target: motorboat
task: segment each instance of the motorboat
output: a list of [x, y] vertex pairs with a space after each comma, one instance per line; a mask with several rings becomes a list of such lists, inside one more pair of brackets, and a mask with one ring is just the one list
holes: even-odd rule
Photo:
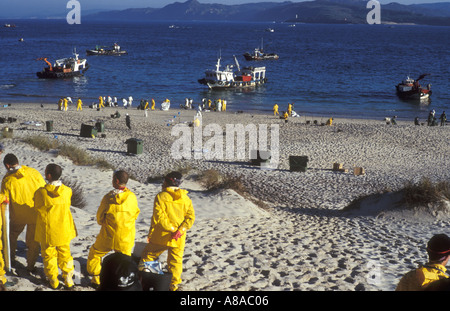
[[265, 53], [263, 50], [263, 42], [261, 42], [261, 47], [259, 48], [255, 48], [253, 52], [251, 53], [247, 52], [244, 54], [243, 55], [247, 61], [260, 60], [275, 60], [279, 58], [279, 56], [275, 53]]
[[116, 43], [115, 42], [112, 48], [111, 48], [103, 46], [99, 46], [97, 45], [95, 49], [87, 50], [86, 49], [86, 54], [89, 55], [104, 55], [115, 56], [119, 56], [127, 54], [127, 51], [123, 50], [121, 50], [121, 47]]

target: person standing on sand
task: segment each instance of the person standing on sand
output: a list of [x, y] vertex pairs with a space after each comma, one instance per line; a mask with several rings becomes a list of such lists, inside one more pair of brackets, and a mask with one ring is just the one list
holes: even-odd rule
[[[2, 228], [3, 222], [3, 212], [1, 212], [0, 215], [0, 285], [3, 285], [7, 283], [6, 273], [5, 268], [5, 263], [3, 255], [3, 238], [4, 240]], [[8, 200], [6, 196], [0, 193], [0, 205], [3, 205], [3, 203], [9, 204]], [[4, 206], [0, 207], [3, 208], [3, 207]]]
[[79, 98], [78, 97], [77, 104], [77, 111], [82, 111], [82, 100]]
[[427, 244], [427, 251], [429, 260], [427, 264], [421, 266], [405, 274], [401, 279], [395, 290], [398, 291], [418, 291], [425, 290], [432, 283], [439, 280], [447, 279], [450, 277], [445, 266], [448, 262], [450, 258], [450, 238], [445, 234], [437, 234], [432, 237]]
[[61, 269], [64, 283], [67, 288], [72, 288], [74, 285], [73, 279], [74, 271], [74, 264], [70, 249], [70, 243], [77, 235], [76, 227], [70, 209], [71, 205], [72, 189], [64, 185], [59, 179], [62, 173], [62, 168], [58, 165], [52, 163], [48, 165], [45, 170], [45, 177], [48, 182], [45, 186], [38, 189], [34, 195], [34, 208], [38, 213], [36, 225], [35, 240], [40, 243], [44, 267], [44, 272], [50, 284], [51, 288], [56, 289], [59, 287], [58, 272], [58, 268]]
[[35, 241], [35, 233], [36, 229], [37, 213], [35, 209], [33, 200], [36, 190], [41, 187], [45, 186], [46, 182], [40, 173], [33, 168], [23, 165], [19, 165], [19, 161], [15, 155], [10, 153], [5, 156], [3, 162], [7, 172], [3, 178], [0, 193], [7, 197], [10, 204], [10, 236], [11, 262], [14, 262], [15, 254], [17, 247], [17, 241], [19, 236], [26, 227], [27, 265], [27, 270], [33, 271], [37, 259], [39, 255], [39, 243]]
[[131, 131], [131, 120], [129, 115], [127, 113], [126, 115], [126, 125]]
[[274, 106], [273, 105], [273, 110], [274, 116], [278, 116], [277, 115], [279, 116], [279, 110], [278, 112], [279, 107], [276, 102]]
[[447, 118], [444, 110], [440, 117], [440, 125], [443, 126], [444, 126], [447, 120]]
[[87, 269], [88, 273], [92, 276], [91, 283], [96, 288], [100, 283], [101, 262], [103, 257], [111, 251], [120, 252], [131, 257], [132, 250], [134, 246], [135, 236], [135, 223], [140, 212], [136, 196], [131, 190], [126, 187], [129, 177], [127, 172], [123, 171], [117, 171], [113, 174], [112, 183], [114, 189], [104, 196], [97, 212], [97, 221], [101, 228], [95, 242], [91, 247], [88, 254]]
[[139, 266], [139, 271], [151, 271], [152, 264], [164, 251], [168, 250], [167, 261], [168, 269], [172, 276], [170, 290], [177, 291], [182, 280], [181, 280], [183, 256], [185, 245], [186, 233], [192, 226], [195, 220], [195, 212], [191, 200], [187, 195], [188, 191], [179, 188], [182, 181], [182, 174], [178, 172], [171, 172], [165, 176], [162, 187], [162, 191], [156, 195], [154, 202], [153, 213], [151, 224], [147, 240], [148, 242], [142, 253], [141, 259]]

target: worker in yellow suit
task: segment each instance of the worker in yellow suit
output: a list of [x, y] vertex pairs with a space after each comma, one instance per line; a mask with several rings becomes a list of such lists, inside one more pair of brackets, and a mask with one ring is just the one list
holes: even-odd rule
[[287, 112], [289, 116], [292, 116], [292, 109], [293, 111], [292, 105], [290, 102], [288, 105]]
[[277, 115], [279, 116], [279, 110], [278, 112], [279, 107], [276, 102], [274, 106], [273, 105], [273, 110], [274, 116], [278, 116]]
[[[3, 255], [3, 238], [4, 240], [2, 228], [3, 220], [3, 213], [0, 213], [0, 284], [6, 284], [7, 281], [5, 267], [5, 263]], [[7, 197], [4, 195], [0, 193], [0, 203], [2, 204], [6, 202], [7, 204], [8, 202]]]
[[10, 153], [5, 156], [3, 162], [7, 172], [3, 178], [0, 193], [6, 196], [10, 203], [10, 237], [11, 261], [14, 262], [16, 247], [17, 249], [17, 241], [19, 236], [26, 227], [27, 262], [27, 269], [30, 271], [34, 270], [35, 263], [39, 255], [39, 243], [35, 241], [35, 233], [37, 217], [37, 211], [33, 208], [34, 204], [33, 198], [35, 191], [46, 184], [45, 180], [39, 172], [33, 168], [23, 165], [19, 165], [19, 161], [15, 155]]
[[92, 286], [97, 287], [100, 283], [101, 262], [103, 257], [111, 251], [120, 252], [126, 255], [131, 255], [135, 240], [135, 222], [140, 212], [136, 196], [131, 190], [126, 187], [129, 177], [127, 172], [120, 170], [113, 173], [112, 184], [114, 189], [105, 195], [102, 200], [97, 212], [97, 221], [101, 228], [95, 242], [91, 247], [89, 251], [87, 265], [87, 271], [92, 277], [91, 282]]
[[226, 100], [222, 100], [222, 111], [226, 111], [227, 101]]
[[63, 109], [63, 101], [64, 103], [63, 98], [60, 98], [58, 102], [58, 110], [62, 111]]
[[183, 255], [185, 246], [186, 233], [192, 226], [195, 220], [195, 212], [191, 200], [188, 196], [186, 190], [178, 188], [180, 187], [182, 176], [180, 172], [171, 172], [165, 176], [161, 192], [157, 194], [154, 203], [151, 225], [148, 236], [148, 243], [142, 252], [141, 261], [139, 265], [140, 271], [151, 271], [152, 264], [164, 251], [168, 251], [167, 259], [168, 269], [172, 276], [170, 287], [171, 290], [177, 290], [181, 281]]
[[154, 111], [155, 109], [155, 102], [153, 98], [152, 97], [152, 101], [151, 110]]
[[67, 111], [68, 109], [68, 99], [66, 98], [63, 99], [64, 107], [64, 111]]
[[44, 268], [44, 272], [50, 284], [51, 288], [55, 289], [59, 287], [58, 273], [59, 275], [58, 266], [61, 270], [64, 283], [67, 288], [73, 287], [74, 264], [70, 249], [70, 241], [77, 236], [76, 227], [70, 209], [71, 205], [72, 189], [64, 185], [60, 180], [62, 169], [59, 165], [53, 163], [48, 165], [45, 170], [45, 176], [48, 182], [45, 186], [38, 189], [34, 195], [34, 208], [38, 213], [36, 227], [35, 240], [40, 243]]
[[79, 98], [78, 97], [77, 104], [77, 111], [82, 111], [82, 106], [83, 104], [81, 99]]
[[97, 107], [102, 108], [103, 107], [104, 109], [104, 104], [103, 97], [101, 96], [99, 96], [99, 106]]

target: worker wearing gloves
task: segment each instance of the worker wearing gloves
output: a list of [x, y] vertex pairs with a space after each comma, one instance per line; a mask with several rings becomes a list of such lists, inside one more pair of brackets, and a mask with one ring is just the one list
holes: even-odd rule
[[16, 247], [17, 249], [17, 241], [19, 236], [26, 227], [27, 262], [27, 269], [30, 271], [34, 270], [35, 263], [39, 255], [39, 243], [35, 241], [35, 236], [37, 213], [33, 207], [35, 202], [33, 200], [35, 191], [46, 184], [41, 174], [36, 170], [30, 167], [24, 165], [20, 166], [17, 157], [13, 154], [7, 154], [4, 158], [3, 162], [7, 172], [3, 178], [0, 193], [6, 196], [10, 203], [10, 237], [11, 261], [14, 262]]
[[70, 249], [70, 241], [77, 236], [76, 227], [70, 209], [71, 205], [72, 189], [64, 185], [59, 179], [62, 173], [61, 166], [54, 164], [50, 164], [46, 167], [45, 176], [48, 182], [45, 186], [40, 188], [35, 192], [34, 199], [34, 208], [38, 213], [35, 237], [36, 241], [40, 243], [45, 274], [50, 284], [51, 288], [55, 289], [59, 287], [58, 272], [58, 266], [61, 270], [64, 283], [67, 288], [73, 287], [74, 264]]
[[119, 252], [131, 256], [134, 245], [135, 237], [135, 222], [140, 212], [136, 196], [131, 190], [126, 187], [128, 180], [128, 173], [124, 171], [116, 171], [113, 175], [112, 184], [114, 189], [104, 196], [97, 212], [97, 221], [101, 228], [96, 240], [90, 249], [87, 264], [87, 271], [92, 276], [91, 283], [93, 287], [97, 287], [100, 283], [101, 259], [111, 251]]
[[187, 191], [179, 188], [182, 176], [180, 172], [172, 172], [165, 176], [161, 191], [155, 198], [152, 218], [148, 238], [148, 243], [142, 253], [141, 260], [139, 267], [139, 271], [151, 271], [152, 261], [155, 261], [164, 251], [168, 251], [167, 261], [168, 269], [172, 276], [170, 287], [171, 290], [177, 290], [181, 282], [182, 262], [186, 237], [186, 233], [192, 226], [195, 220], [195, 214], [191, 199], [187, 195]]

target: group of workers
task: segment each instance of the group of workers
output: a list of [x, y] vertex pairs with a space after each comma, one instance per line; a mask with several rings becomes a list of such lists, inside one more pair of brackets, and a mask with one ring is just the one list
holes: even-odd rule
[[224, 99], [220, 99], [214, 100], [203, 98], [201, 102], [198, 107], [198, 111], [226, 111], [227, 107], [227, 101]]
[[[9, 238], [9, 263], [15, 265], [15, 257], [19, 235], [26, 229], [27, 269], [32, 274], [40, 251], [43, 261], [44, 271], [50, 288], [57, 289], [61, 287], [59, 280], [59, 268], [65, 288], [74, 287], [74, 264], [69, 244], [77, 235], [77, 229], [70, 209], [71, 205], [72, 189], [61, 182], [62, 169], [59, 165], [52, 163], [46, 166], [44, 177], [35, 169], [25, 165], [20, 165], [17, 157], [12, 153], [5, 155], [3, 162], [7, 172], [2, 181], [0, 194], [3, 210], [9, 205], [10, 215], [8, 232], [1, 230], [2, 236], [0, 243], [0, 285], [4, 287], [7, 282], [4, 257], [6, 245], [1, 243]], [[180, 188], [182, 177], [180, 172], [171, 172], [165, 176], [161, 192], [155, 196], [152, 219], [146, 246], [141, 255], [138, 271], [143, 274], [153, 272], [152, 267], [163, 252], [168, 251], [167, 268], [170, 274], [170, 290], [177, 290], [181, 282], [182, 264], [186, 233], [193, 225], [195, 218], [194, 208], [186, 190]], [[135, 223], [140, 213], [137, 197], [127, 186], [129, 175], [125, 170], [114, 171], [112, 178], [112, 189], [102, 198], [96, 216], [97, 222], [101, 227], [94, 243], [90, 247], [87, 262], [87, 270], [91, 279], [91, 285], [95, 288], [105, 288], [119, 290], [125, 290], [132, 285], [130, 277], [115, 278], [116, 284], [102, 284], [103, 280], [110, 280], [102, 269], [102, 259], [111, 252], [120, 253], [131, 260], [132, 251], [135, 243]], [[0, 225], [6, 221], [3, 216]]]
[[[429, 112], [427, 120], [427, 125], [430, 126], [436, 126], [439, 124], [435, 115], [435, 111], [434, 109]], [[443, 111], [439, 118], [440, 122], [440, 126], [445, 126], [447, 119], [445, 111]], [[418, 125], [418, 121], [419, 120], [415, 121], [415, 124]]]
[[[63, 111], [68, 111], [69, 102], [71, 104], [73, 104], [71, 97], [62, 97], [58, 102], [58, 110]], [[78, 97], [77, 104], [77, 111], [82, 111], [82, 108], [83, 104], [81, 99], [79, 98]]]

